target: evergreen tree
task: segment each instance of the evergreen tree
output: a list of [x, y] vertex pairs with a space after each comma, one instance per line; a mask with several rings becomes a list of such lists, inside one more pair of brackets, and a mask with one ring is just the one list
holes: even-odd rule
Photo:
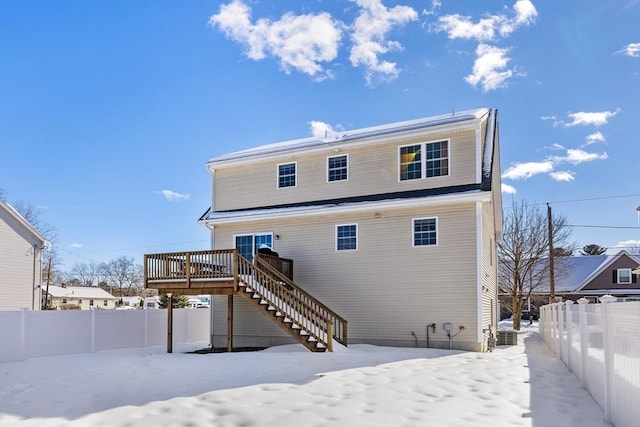
[[[172, 302], [172, 308], [186, 308], [188, 305], [188, 298], [184, 295], [173, 295]], [[159, 308], [167, 308], [169, 299], [167, 294], [160, 295]]]
[[596, 244], [590, 244], [583, 246], [583, 247], [581, 251], [581, 255], [587, 256], [596, 255], [601, 255], [605, 253], [607, 249], [607, 248], [601, 246]]

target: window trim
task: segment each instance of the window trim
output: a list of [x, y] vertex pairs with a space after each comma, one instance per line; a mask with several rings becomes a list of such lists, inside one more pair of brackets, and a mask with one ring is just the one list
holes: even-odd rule
[[[339, 182], [345, 182], [349, 180], [349, 156], [346, 152], [345, 154], [340, 154], [336, 155], [328, 156], [326, 162], [326, 182], [328, 183]], [[329, 166], [330, 159], [339, 158], [341, 157], [345, 157], [346, 163], [345, 167], [346, 171], [346, 178], [337, 180], [330, 180], [330, 170], [331, 170]]]
[[[411, 237], [412, 247], [416, 248], [429, 247], [435, 247], [439, 246], [439, 220], [437, 216], [430, 217], [424, 217], [412, 218], [411, 225]], [[435, 244], [416, 245], [415, 240], [416, 235], [415, 228], [415, 222], [423, 220], [435, 220]]]
[[[289, 188], [293, 188], [297, 187], [298, 182], [297, 175], [298, 175], [297, 160], [292, 162], [280, 163], [276, 165], [276, 174], [277, 178], [276, 182], [277, 186], [278, 189]], [[294, 181], [294, 185], [282, 186], [280, 184], [281, 177], [280, 172], [280, 168], [281, 166], [285, 166], [287, 165], [293, 165], [294, 167], [294, 172], [293, 177]]]
[[[398, 182], [406, 182], [417, 181], [427, 179], [437, 179], [451, 176], [452, 155], [451, 154], [451, 139], [448, 138], [434, 140], [402, 145], [398, 146], [397, 157], [397, 174]], [[438, 175], [438, 176], [427, 177], [427, 158], [426, 154], [427, 150], [426, 148], [428, 144], [440, 143], [445, 142], [447, 143], [447, 174]], [[420, 178], [406, 179], [402, 180], [402, 173], [401, 150], [403, 148], [415, 146], [420, 146], [421, 157], [420, 164]]]
[[[355, 251], [359, 250], [358, 249], [358, 240], [359, 235], [358, 228], [359, 228], [357, 223], [347, 223], [343, 224], [335, 224], [335, 252]], [[351, 249], [352, 248], [346, 249], [339, 249], [339, 240], [338, 231], [340, 227], [348, 227], [353, 225], [355, 228], [355, 248]]]
[[[619, 268], [621, 269], [616, 269], [616, 284], [622, 284], [626, 285], [628, 284], [632, 284], [633, 280], [632, 274], [632, 269], [630, 268]], [[628, 272], [628, 281], [621, 281], [620, 276], [620, 272], [623, 271]]]

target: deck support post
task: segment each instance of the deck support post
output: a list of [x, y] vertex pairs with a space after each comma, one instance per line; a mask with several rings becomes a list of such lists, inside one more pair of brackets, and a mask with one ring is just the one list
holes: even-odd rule
[[233, 345], [233, 295], [228, 295], [227, 306], [227, 351], [232, 353]]
[[173, 320], [173, 294], [168, 292], [167, 297], [168, 304], [167, 309], [167, 353], [172, 353], [172, 342]]

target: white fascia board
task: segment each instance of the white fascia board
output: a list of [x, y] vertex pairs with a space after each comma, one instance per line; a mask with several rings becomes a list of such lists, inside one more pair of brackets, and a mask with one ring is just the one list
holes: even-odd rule
[[13, 217], [17, 221], [28, 231], [35, 237], [35, 239], [41, 242], [41, 248], [49, 246], [50, 244], [40, 233], [36, 228], [32, 225], [18, 212], [12, 206], [7, 203], [0, 200], [0, 206]]
[[339, 205], [303, 206], [299, 207], [266, 209], [262, 210], [230, 212], [223, 217], [199, 221], [203, 225], [209, 227], [222, 224], [248, 222], [262, 220], [281, 219], [285, 214], [287, 218], [359, 212], [378, 211], [390, 209], [396, 209], [420, 207], [428, 207], [441, 205], [486, 202], [490, 201], [490, 193], [481, 191], [466, 192], [467, 193], [406, 199], [395, 199], [372, 202], [361, 202]]
[[478, 118], [473, 118], [463, 121], [415, 129], [403, 130], [396, 132], [383, 133], [379, 135], [356, 137], [352, 139], [323, 142], [316, 144], [304, 144], [300, 146], [293, 145], [289, 148], [283, 148], [272, 152], [260, 153], [249, 153], [245, 156], [209, 161], [206, 165], [207, 169], [213, 174], [215, 169], [240, 166], [257, 162], [285, 159], [292, 159], [298, 155], [308, 155], [318, 153], [332, 153], [336, 155], [343, 151], [364, 146], [371, 146], [388, 143], [393, 140], [422, 138], [426, 139], [468, 131], [475, 132], [486, 117], [482, 116]]

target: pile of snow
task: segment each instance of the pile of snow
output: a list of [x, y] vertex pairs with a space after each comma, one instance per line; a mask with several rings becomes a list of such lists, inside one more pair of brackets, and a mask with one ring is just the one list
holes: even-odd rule
[[419, 348], [394, 348], [356, 344], [332, 353], [311, 353], [299, 345], [280, 346], [257, 352], [205, 354], [180, 353], [206, 346], [174, 345], [174, 354], [166, 354], [163, 347], [106, 351], [98, 353], [44, 358], [0, 364], [0, 426], [190, 425], [203, 426], [317, 426], [338, 425], [361, 426], [608, 426], [602, 411], [572, 373], [548, 351], [534, 327], [518, 335], [518, 346], [497, 347], [491, 354]]

